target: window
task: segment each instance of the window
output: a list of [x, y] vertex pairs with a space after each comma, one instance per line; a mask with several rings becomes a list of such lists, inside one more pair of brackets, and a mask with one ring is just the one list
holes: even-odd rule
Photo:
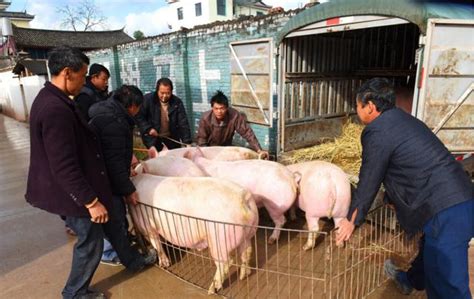
[[264, 15], [264, 13], [260, 11], [257, 11], [256, 14], [256, 16], [260, 16]]
[[195, 15], [197, 16], [201, 16], [202, 14], [202, 10], [201, 3], [196, 3], [195, 6]]
[[182, 20], [183, 18], [183, 8], [181, 7], [177, 9], [178, 20]]
[[226, 14], [226, 0], [217, 0], [217, 14], [223, 16], [227, 15]]

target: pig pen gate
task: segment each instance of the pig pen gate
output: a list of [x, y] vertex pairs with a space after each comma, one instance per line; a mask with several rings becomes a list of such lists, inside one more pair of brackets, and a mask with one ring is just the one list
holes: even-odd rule
[[[232, 260], [229, 264], [230, 271], [225, 277], [222, 289], [216, 294], [232, 298], [365, 298], [388, 279], [383, 272], [383, 262], [390, 257], [407, 266], [418, 249], [417, 238], [408, 239], [397, 224], [394, 211], [385, 206], [373, 209], [367, 218], [366, 223], [356, 230], [350, 241], [342, 248], [335, 246], [335, 232], [329, 223], [324, 223], [322, 231], [318, 235], [315, 247], [307, 252], [302, 249], [307, 237], [310, 232], [301, 228], [304, 224], [300, 219], [288, 224], [293, 228], [282, 228], [280, 239], [274, 244], [268, 246], [267, 241], [273, 227], [258, 225], [256, 234], [252, 239], [252, 256], [250, 266], [251, 274], [241, 281], [237, 271], [239, 267], [239, 254], [232, 255]], [[216, 267], [207, 249], [199, 250], [179, 247], [162, 239], [161, 242], [172, 265], [165, 270], [179, 278], [206, 291], [213, 280]], [[180, 232], [204, 222], [207, 233], [211, 226], [214, 231], [233, 231], [237, 225], [230, 223], [217, 222], [188, 216], [163, 210], [143, 204], [139, 204], [137, 213], [145, 220], [147, 228], [171, 227], [172, 240], [187, 236]]]

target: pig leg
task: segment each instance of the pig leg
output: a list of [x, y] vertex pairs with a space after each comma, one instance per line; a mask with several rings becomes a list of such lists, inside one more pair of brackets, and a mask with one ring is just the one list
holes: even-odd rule
[[249, 266], [250, 261], [252, 253], [252, 248], [250, 240], [244, 242], [239, 246], [238, 250], [240, 254], [241, 259], [240, 276], [240, 280], [242, 280], [251, 274], [251, 270]]
[[316, 234], [319, 230], [319, 226], [318, 224], [319, 218], [317, 217], [312, 217], [307, 215], [306, 217], [308, 228], [310, 232], [308, 235], [308, 239], [306, 243], [303, 247], [303, 250], [308, 250], [313, 248], [315, 244]]
[[269, 238], [268, 243], [269, 244], [274, 244], [279, 238], [281, 231], [280, 229], [283, 227], [286, 222], [286, 218], [285, 218], [284, 214], [276, 215], [272, 215], [272, 213], [270, 213], [270, 215], [275, 224], [275, 227], [272, 233]]
[[169, 267], [171, 263], [166, 254], [164, 250], [161, 242], [159, 239], [159, 234], [155, 231], [150, 233], [150, 241], [153, 247], [157, 250], [159, 258], [159, 266], [163, 268], [165, 268]]
[[208, 290], [208, 294], [213, 294], [221, 289], [225, 278], [229, 271], [229, 265], [233, 262], [231, 261], [224, 261], [222, 262], [215, 260], [216, 267], [216, 271], [212, 282]]
[[285, 211], [281, 211], [281, 208], [276, 206], [269, 200], [265, 198], [262, 198], [262, 202], [264, 206], [268, 212], [271, 218], [275, 224], [275, 227], [272, 233], [269, 238], [268, 243], [269, 244], [274, 244], [279, 238], [281, 232], [280, 230], [284, 225], [286, 223], [286, 219], [284, 215]]

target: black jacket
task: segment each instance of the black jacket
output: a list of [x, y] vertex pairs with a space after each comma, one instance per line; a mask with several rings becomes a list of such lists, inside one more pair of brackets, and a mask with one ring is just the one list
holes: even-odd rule
[[386, 111], [364, 128], [361, 139], [363, 148], [359, 184], [353, 196], [348, 219], [356, 207], [358, 212], [355, 225], [361, 225], [381, 184], [385, 187], [387, 196], [396, 209], [398, 219], [402, 228], [411, 233], [421, 230], [424, 224], [437, 213], [459, 203], [473, 199], [473, 188], [469, 178], [458, 163], [442, 143], [423, 122], [397, 108]]
[[125, 196], [134, 192], [135, 188], [130, 179], [130, 167], [133, 151], [133, 132], [134, 122], [133, 118], [129, 116], [125, 108], [117, 101], [110, 97], [109, 99], [95, 104], [89, 109], [90, 123], [99, 136], [101, 143], [108, 175], [112, 188], [112, 193], [115, 195]]
[[66, 94], [49, 82], [46, 82], [44, 88], [40, 90], [33, 103], [30, 115], [30, 129], [31, 149], [29, 170], [26, 194], [26, 200], [34, 206], [59, 215], [78, 217], [90, 217], [89, 211], [83, 206], [96, 198], [110, 210], [112, 196], [98, 137], [75, 108], [73, 101], [68, 98]]
[[[162, 142], [165, 142], [168, 147], [175, 148], [180, 147], [178, 143], [170, 142], [163, 138], [156, 138], [148, 135], [148, 133], [151, 128], [155, 128], [160, 134], [161, 118], [161, 107], [156, 92], [145, 94], [143, 104], [136, 118], [142, 137], [144, 143], [147, 148], [154, 146], [160, 151], [162, 147]], [[171, 135], [170, 137], [176, 140], [186, 143], [191, 143], [191, 133], [185, 109], [181, 99], [174, 95], [173, 94], [169, 102], [169, 108], [168, 112], [169, 118], [169, 128]]]
[[85, 84], [80, 91], [79, 95], [76, 96], [75, 101], [76, 107], [81, 113], [88, 122], [90, 119], [88, 111], [92, 105], [98, 102], [103, 101], [107, 99], [108, 93], [99, 91], [95, 87], [91, 82], [88, 77]]

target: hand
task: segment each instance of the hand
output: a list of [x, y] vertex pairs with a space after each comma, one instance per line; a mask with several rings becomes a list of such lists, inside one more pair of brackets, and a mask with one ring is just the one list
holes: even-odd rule
[[126, 196], [125, 197], [126, 202], [133, 205], [137, 205], [139, 200], [138, 198], [138, 194], [136, 191], [134, 192], [133, 193]]
[[345, 218], [341, 220], [337, 229], [336, 234], [336, 246], [340, 247], [341, 246], [343, 245], [344, 241], [348, 241], [352, 234], [355, 228], [355, 221], [357, 214], [357, 208], [353, 213], [350, 221]]
[[88, 210], [91, 216], [91, 221], [95, 223], [106, 223], [108, 220], [108, 213], [106, 208], [102, 204], [99, 200], [95, 204], [88, 208]]
[[150, 129], [148, 134], [151, 136], [156, 137], [158, 137], [158, 133], [156, 129], [152, 128], [153, 129]]
[[259, 150], [257, 153], [259, 154], [259, 159], [266, 160], [268, 160], [269, 156], [269, 153], [268, 152], [263, 150]]
[[148, 157], [151, 158], [149, 159], [154, 158], [158, 156], [158, 151], [155, 146], [153, 146], [149, 148], [148, 151]]

